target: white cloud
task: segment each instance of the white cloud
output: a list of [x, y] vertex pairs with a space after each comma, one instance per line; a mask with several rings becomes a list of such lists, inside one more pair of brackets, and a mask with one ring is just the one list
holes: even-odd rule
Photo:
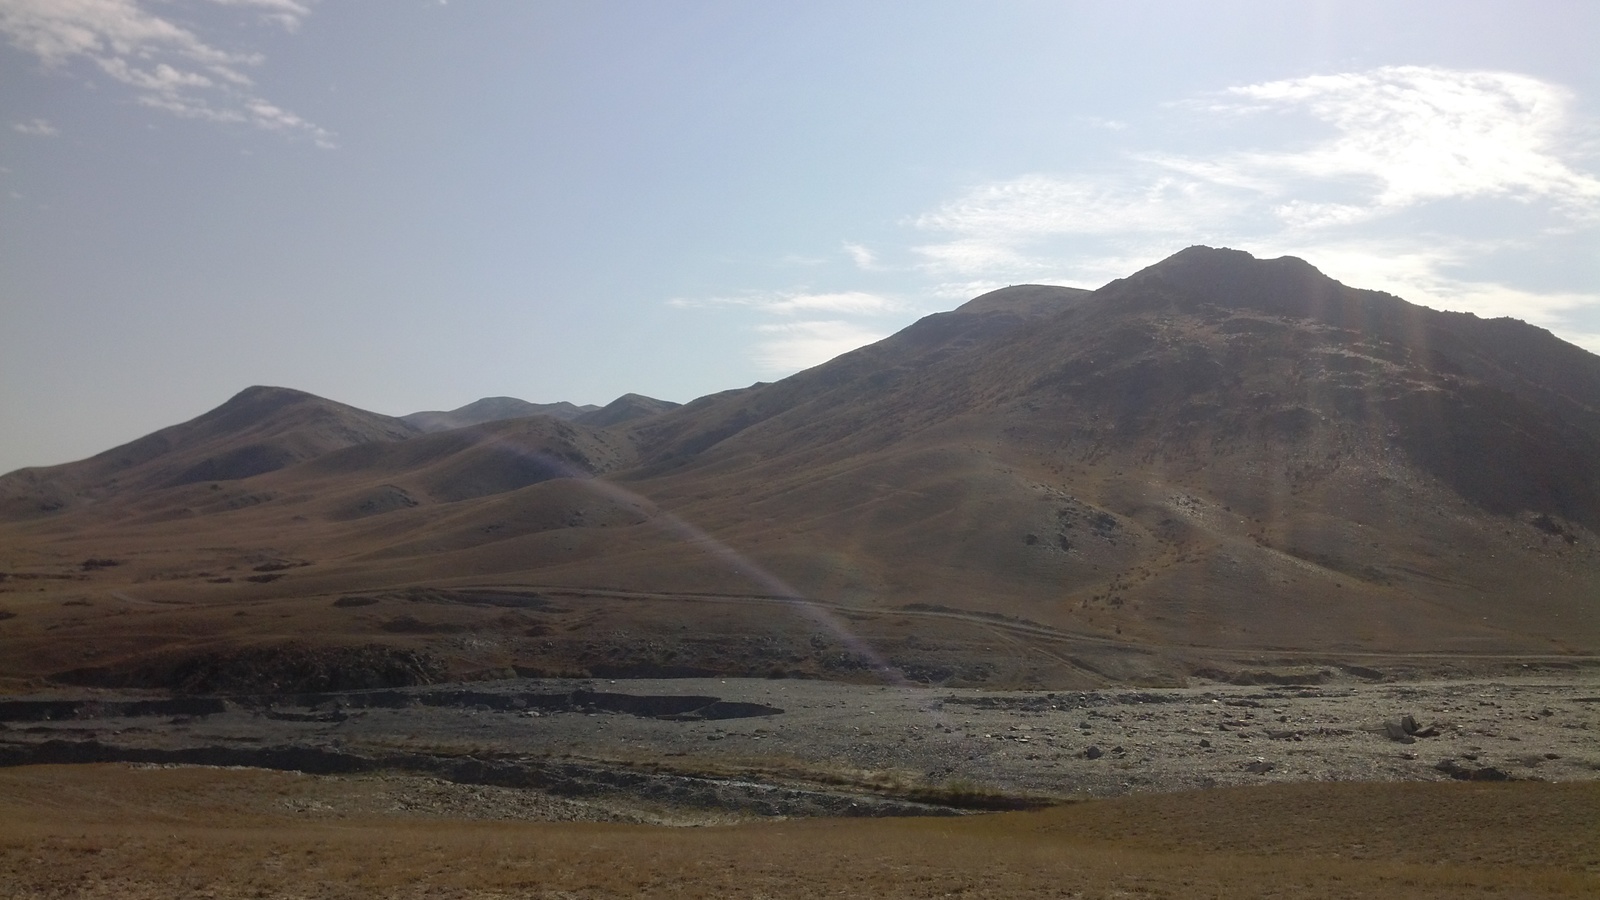
[[952, 239], [913, 247], [929, 271], [941, 274], [1003, 273], [1033, 277], [1037, 272], [1061, 268], [1055, 253], [1039, 252], [1040, 243], [1050, 238], [1103, 237], [1132, 234], [1167, 235], [1193, 243], [1197, 223], [1216, 223], [1235, 218], [1245, 210], [1249, 200], [1231, 186], [1157, 172], [1131, 172], [1102, 177], [1029, 175], [979, 186], [912, 222], [920, 230], [951, 235]]
[[[254, 95], [246, 69], [264, 62], [259, 54], [220, 50], [191, 30], [153, 12], [136, 0], [0, 0], [0, 32], [12, 45], [39, 58], [48, 67], [59, 67], [83, 58], [109, 78], [132, 89], [141, 104], [181, 116], [221, 122], [250, 124], [263, 129], [304, 135], [322, 146], [333, 146], [331, 133]], [[309, 14], [309, 5], [291, 0], [210, 0], [212, 4], [257, 10], [264, 18], [292, 30]]]
[[916, 246], [911, 249], [924, 260], [924, 268], [933, 273], [958, 275], [1001, 272], [1020, 273], [1035, 271], [1048, 266], [1048, 261], [1029, 258], [1021, 249], [1011, 246], [1014, 242], [1003, 235], [993, 236], [980, 234], [972, 237], [934, 244]]
[[1222, 159], [1221, 167], [1322, 180], [1358, 179], [1371, 182], [1370, 209], [1375, 214], [1444, 198], [1501, 197], [1550, 200], [1571, 211], [1591, 216], [1600, 205], [1600, 179], [1571, 169], [1556, 152], [1567, 123], [1570, 100], [1567, 90], [1527, 76], [1500, 72], [1469, 72], [1401, 65], [1364, 72], [1302, 78], [1232, 88], [1211, 108], [1241, 112], [1283, 111], [1304, 113], [1334, 128], [1334, 136], [1301, 150], [1245, 152]]
[[981, 273], [1052, 266], [1050, 259], [1032, 260], [1034, 245], [1048, 237], [1170, 234], [1196, 240], [1207, 234], [1247, 234], [1286, 228], [1305, 231], [1353, 226], [1431, 201], [1493, 198], [1544, 202], [1578, 221], [1600, 217], [1600, 178], [1573, 169], [1559, 157], [1559, 140], [1567, 126], [1568, 96], [1563, 89], [1525, 76], [1396, 66], [1365, 73], [1314, 77], [1233, 88], [1194, 107], [1243, 119], [1271, 111], [1303, 113], [1333, 128], [1333, 135], [1296, 149], [1239, 151], [1202, 159], [1154, 152], [1131, 156], [1110, 173], [1078, 175], [1033, 174], [979, 185], [912, 222], [919, 230], [950, 235], [949, 240], [916, 248], [935, 272]]
[[1130, 126], [1124, 121], [1093, 116], [1082, 115], [1075, 117], [1077, 121], [1089, 127], [1113, 131], [1120, 131], [1125, 130]]
[[770, 303], [764, 307], [769, 311], [782, 314], [823, 311], [861, 315], [876, 315], [898, 311], [902, 306], [896, 300], [879, 295], [865, 292], [854, 291], [848, 292], [796, 294]]
[[675, 298], [668, 301], [669, 305], [681, 308], [745, 307], [776, 315], [823, 312], [856, 315], [880, 315], [902, 311], [905, 306], [896, 299], [872, 293], [855, 291], [847, 292], [817, 293], [796, 291], [784, 292], [753, 293], [741, 296], [704, 298]]
[[48, 137], [58, 135], [58, 129], [50, 122], [41, 118], [36, 118], [26, 122], [12, 123], [13, 130], [26, 135]]
[[242, 7], [256, 10], [267, 20], [280, 25], [290, 31], [297, 29], [303, 19], [310, 14], [309, 5], [293, 0], [209, 0], [214, 4], [222, 6]]
[[[1561, 289], [1519, 286], [1514, 278], [1489, 275], [1488, 259], [1522, 261], [1554, 235], [1575, 247], [1600, 224], [1600, 177], [1582, 168], [1567, 91], [1529, 76], [1416, 67], [1390, 68], [1247, 85], [1167, 106], [1191, 135], [1206, 125], [1206, 141], [1233, 137], [1232, 147], [1205, 154], [1154, 146], [1104, 162], [1093, 170], [1026, 173], [973, 185], [935, 208], [905, 220], [917, 238], [892, 252], [846, 241], [842, 248], [857, 272], [895, 272], [922, 280], [917, 295], [955, 304], [1000, 286], [1026, 282], [1098, 287], [1196, 243], [1238, 247], [1262, 256], [1299, 255], [1349, 285], [1385, 290], [1426, 306], [1525, 319], [1592, 348], [1600, 311], [1600, 293], [1581, 283]], [[913, 310], [895, 294], [795, 291], [670, 302], [679, 307], [741, 307], [776, 319], [757, 328], [756, 360], [771, 372], [816, 364], [883, 335], [876, 325]], [[916, 265], [897, 269], [879, 263], [908, 249]]]
[[1333, 242], [1283, 249], [1283, 253], [1307, 258], [1326, 274], [1353, 286], [1383, 290], [1423, 306], [1472, 313], [1486, 317], [1509, 316], [1551, 329], [1560, 328], [1573, 313], [1586, 309], [1600, 308], [1600, 294], [1577, 291], [1534, 291], [1498, 282], [1458, 278], [1449, 274], [1475, 257], [1501, 248], [1476, 242], [1433, 236], [1424, 239]]
[[765, 336], [750, 352], [751, 358], [766, 372], [787, 373], [821, 364], [841, 354], [885, 338], [889, 331], [869, 328], [851, 322], [836, 320], [808, 320], [758, 326], [758, 331]]
[[758, 337], [747, 354], [763, 372], [786, 374], [825, 362], [840, 354], [878, 340], [897, 330], [909, 308], [905, 303], [894, 297], [862, 291], [818, 292], [800, 290], [705, 298], [673, 298], [668, 305], [685, 309], [741, 308], [771, 318], [749, 328]]
[[[1522, 318], [1555, 330], [1576, 325], [1585, 314], [1600, 316], [1600, 294], [1583, 291], [1541, 291], [1458, 275], [1491, 242], [1504, 253], [1534, 246], [1540, 234], [1584, 232], [1600, 223], [1600, 177], [1577, 167], [1568, 91], [1524, 75], [1411, 66], [1244, 85], [1169, 108], [1202, 114], [1225, 130], [1249, 130], [1257, 146], [1202, 156], [1150, 151], [1129, 155], [1099, 172], [1029, 174], [976, 185], [909, 224], [936, 239], [913, 247], [924, 272], [944, 280], [938, 290], [988, 283], [1046, 280], [1047, 273], [1087, 286], [1127, 273], [1191, 243], [1212, 243], [1303, 256], [1351, 285], [1383, 289], [1429, 306]], [[1302, 126], [1285, 139], [1282, 123], [1310, 119], [1312, 138]]]
[[1188, 178], [1061, 177], [1033, 174], [1010, 180], [982, 185], [914, 221], [920, 229], [1012, 239], [1043, 235], [1102, 234], [1157, 230], [1181, 230], [1196, 217], [1236, 213], [1239, 203], [1218, 185]]

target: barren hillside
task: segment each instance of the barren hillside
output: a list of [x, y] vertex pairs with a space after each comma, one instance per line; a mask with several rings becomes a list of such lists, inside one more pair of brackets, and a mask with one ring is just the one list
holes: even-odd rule
[[[136, 665], [150, 654], [308, 639], [338, 647], [375, 643], [436, 654], [453, 671], [768, 673], [1073, 684], [1122, 679], [1180, 680], [1186, 671], [1267, 654], [1281, 659], [1588, 657], [1600, 639], [1600, 359], [1525, 323], [1438, 312], [1332, 281], [1305, 262], [1196, 247], [1094, 292], [1043, 286], [1007, 287], [788, 379], [702, 398], [677, 409], [637, 396], [566, 422], [540, 415], [418, 435], [403, 423], [282, 389], [250, 389], [214, 412], [84, 462], [5, 475], [0, 635], [10, 677]], [[456, 602], [401, 614], [382, 597], [488, 587], [566, 598], [537, 614]], [[354, 593], [377, 599], [366, 605], [335, 605]]]

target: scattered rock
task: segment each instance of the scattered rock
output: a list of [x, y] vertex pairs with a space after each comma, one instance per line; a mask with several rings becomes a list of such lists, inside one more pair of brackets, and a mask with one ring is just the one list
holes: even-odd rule
[[1470, 781], [1506, 781], [1511, 780], [1510, 775], [1499, 769], [1491, 767], [1472, 768], [1460, 765], [1453, 759], [1445, 759], [1434, 765], [1434, 769], [1443, 773], [1457, 780]]
[[1384, 722], [1383, 732], [1392, 740], [1406, 744], [1414, 743], [1416, 738], [1424, 738], [1437, 736], [1439, 732], [1436, 726], [1421, 727], [1413, 715], [1405, 714], [1397, 721]]
[[1406, 732], [1402, 724], [1398, 722], [1384, 722], [1383, 728], [1387, 737], [1391, 740], [1406, 744], [1411, 744], [1415, 743], [1415, 738]]
[[1092, 745], [1084, 750], [1082, 755], [1087, 759], [1093, 760], [1101, 758], [1104, 754], [1104, 751], [1096, 745]]

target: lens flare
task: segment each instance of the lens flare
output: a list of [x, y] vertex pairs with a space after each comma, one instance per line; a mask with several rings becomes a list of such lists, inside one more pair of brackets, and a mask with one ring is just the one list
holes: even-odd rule
[[787, 582], [704, 530], [673, 513], [662, 509], [648, 499], [602, 479], [549, 452], [519, 446], [507, 438], [499, 438], [494, 447], [529, 458], [561, 478], [572, 479], [603, 498], [623, 505], [651, 510], [648, 521], [670, 536], [716, 559], [740, 576], [757, 586], [762, 597], [781, 600], [835, 636], [847, 649], [866, 661], [869, 668], [888, 684], [899, 686], [919, 686], [846, 625], [840, 618], [814, 603]]

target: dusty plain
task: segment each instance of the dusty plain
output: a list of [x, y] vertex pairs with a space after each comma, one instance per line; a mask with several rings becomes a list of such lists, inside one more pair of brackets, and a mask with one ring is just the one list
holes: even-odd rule
[[[0, 750], [10, 762], [73, 760], [83, 765], [18, 765], [0, 770], [0, 887], [8, 897], [488, 897], [757, 896], [1364, 897], [1403, 889], [1408, 896], [1593, 896], [1600, 878], [1600, 670], [1564, 665], [1491, 680], [1378, 681], [1331, 670], [1298, 673], [1314, 685], [1197, 683], [1185, 688], [997, 692], [910, 685], [854, 685], [790, 679], [521, 680], [221, 701], [161, 701], [136, 692], [61, 692], [8, 699]], [[1384, 728], [1409, 714], [1418, 736], [1398, 740]], [[170, 703], [215, 703], [183, 713]]]

